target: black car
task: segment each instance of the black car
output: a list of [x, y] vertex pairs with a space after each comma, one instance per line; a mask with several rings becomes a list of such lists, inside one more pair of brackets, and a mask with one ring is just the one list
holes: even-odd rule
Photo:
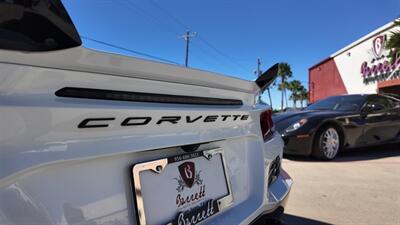
[[277, 131], [280, 132], [285, 143], [284, 153], [295, 155], [311, 155], [320, 159], [329, 160], [334, 158], [341, 149], [345, 149], [386, 143], [400, 141], [400, 100], [392, 96], [376, 94], [368, 95], [351, 95], [333, 96], [317, 102], [298, 112], [285, 113], [274, 116], [273, 119]]

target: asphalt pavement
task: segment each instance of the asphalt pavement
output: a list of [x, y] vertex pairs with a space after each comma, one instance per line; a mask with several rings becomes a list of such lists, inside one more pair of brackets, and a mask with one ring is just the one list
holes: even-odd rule
[[327, 162], [318, 161], [308, 157], [285, 157], [283, 164], [284, 169], [290, 174], [294, 182], [283, 220], [283, 224], [292, 225], [324, 225], [329, 224], [352, 225], [400, 225], [400, 144], [375, 147], [356, 149], [341, 153], [335, 160]]

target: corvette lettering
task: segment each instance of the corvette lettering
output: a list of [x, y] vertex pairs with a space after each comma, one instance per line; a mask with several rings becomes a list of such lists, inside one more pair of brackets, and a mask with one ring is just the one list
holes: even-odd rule
[[[249, 115], [245, 114], [233, 114], [231, 115], [211, 115], [189, 116], [163, 116], [155, 118], [153, 117], [147, 116], [129, 117], [123, 118], [119, 125], [123, 127], [132, 126], [143, 126], [151, 124], [161, 125], [168, 124], [172, 125], [185, 123], [186, 124], [201, 123], [224, 122], [241, 121], [245, 121], [249, 119]], [[117, 118], [113, 117], [109, 117], [105, 118], [100, 117], [98, 118], [86, 118], [79, 123], [78, 128], [104, 128], [108, 127], [113, 123], [117, 123]]]

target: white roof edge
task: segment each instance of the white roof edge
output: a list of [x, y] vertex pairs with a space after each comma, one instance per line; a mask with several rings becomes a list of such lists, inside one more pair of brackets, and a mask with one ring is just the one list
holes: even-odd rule
[[395, 21], [392, 21], [382, 26], [358, 39], [358, 40], [348, 45], [341, 49], [330, 55], [331, 58], [333, 58], [351, 49], [365, 41], [380, 33], [381, 33], [391, 28], [395, 25], [394, 22]]

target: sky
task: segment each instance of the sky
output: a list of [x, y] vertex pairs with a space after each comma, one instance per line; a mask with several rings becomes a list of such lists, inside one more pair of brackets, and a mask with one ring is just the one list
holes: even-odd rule
[[[261, 58], [261, 70], [265, 70], [277, 62], [288, 62], [293, 72], [293, 78], [301, 81], [304, 86], [308, 89], [308, 68], [326, 58], [331, 54], [400, 16], [400, 0], [278, 0], [204, 0], [198, 1], [186, 0], [62, 0], [80, 34], [85, 47], [142, 58], [184, 65], [185, 57], [185, 40], [178, 37], [188, 30], [196, 32], [196, 36], [190, 39], [189, 58], [189, 67], [223, 74], [248, 80], [255, 80], [256, 59]], [[274, 87], [272, 91], [273, 107], [280, 108], [280, 94]], [[127, 50], [112, 47], [103, 43], [123, 47]], [[265, 93], [262, 100], [269, 102]]]

